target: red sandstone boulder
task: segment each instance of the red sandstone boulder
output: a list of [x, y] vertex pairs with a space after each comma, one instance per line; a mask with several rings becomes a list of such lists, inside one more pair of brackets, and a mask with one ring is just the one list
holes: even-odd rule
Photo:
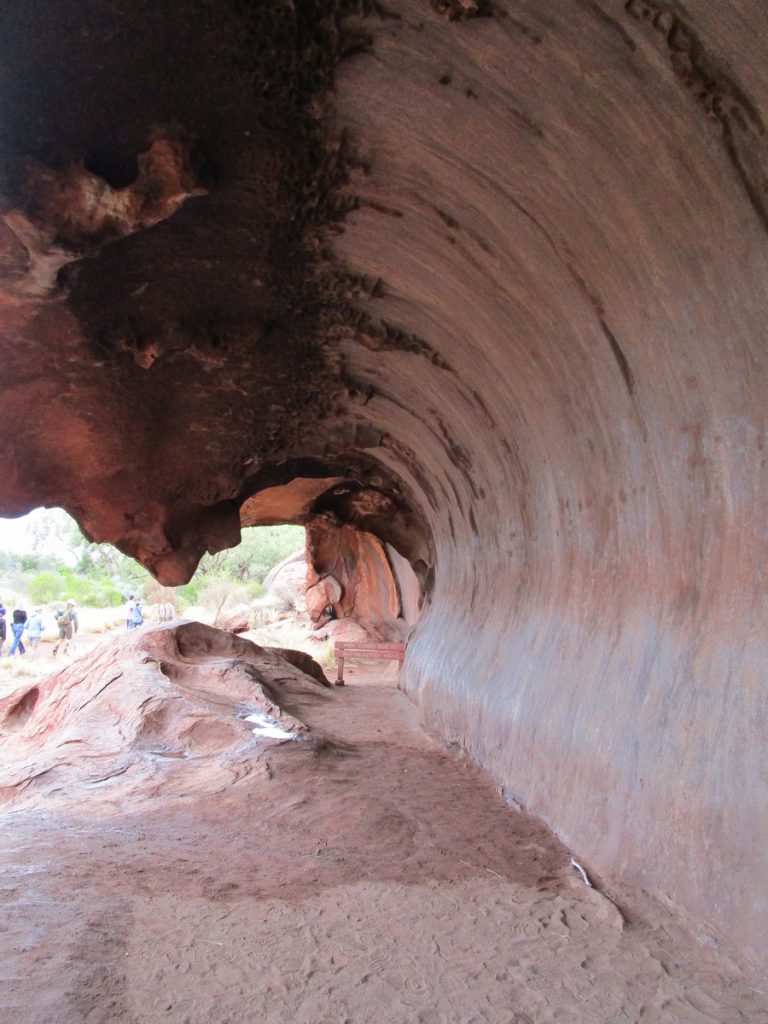
[[306, 607], [307, 567], [304, 548], [289, 556], [280, 563], [269, 573], [264, 582], [264, 592], [265, 596], [275, 601], [279, 601], [285, 610], [294, 610], [303, 612]]
[[250, 610], [246, 605], [232, 610], [226, 614], [220, 628], [225, 629], [236, 634], [240, 634], [246, 632], [250, 627]]
[[306, 590], [306, 597], [307, 611], [311, 619], [315, 622], [319, 622], [328, 609], [338, 605], [342, 596], [342, 587], [333, 575], [328, 575]]
[[383, 545], [379, 539], [371, 533], [348, 526], [330, 526], [324, 521], [314, 521], [308, 525], [307, 534], [312, 566], [307, 593], [307, 609], [314, 623], [322, 626], [328, 616], [326, 609], [331, 608], [335, 620], [355, 620], [369, 639], [400, 640], [409, 627], [401, 615], [401, 603], [397, 584]]
[[319, 639], [331, 639], [335, 641], [363, 641], [372, 639], [371, 635], [355, 620], [351, 618], [344, 618], [331, 620], [315, 631], [314, 636]]
[[0, 701], [0, 801], [19, 800], [38, 803], [53, 796], [62, 803], [100, 797], [138, 800], [156, 796], [160, 788], [167, 788], [176, 795], [218, 791], [251, 773], [262, 745], [307, 736], [308, 729], [301, 719], [302, 711], [330, 693], [321, 668], [305, 653], [262, 648], [243, 638], [194, 622], [148, 627], [104, 642], [84, 657], [36, 684], [22, 686]]
[[273, 651], [278, 654], [296, 668], [310, 676], [323, 686], [331, 686], [321, 666], [308, 654], [302, 651], [286, 648], [274, 648], [268, 647], [263, 650]]

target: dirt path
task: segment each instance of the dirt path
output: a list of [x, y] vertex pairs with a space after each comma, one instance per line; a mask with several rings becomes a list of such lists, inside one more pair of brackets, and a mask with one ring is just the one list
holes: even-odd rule
[[643, 923], [627, 924], [609, 899], [586, 887], [569, 864], [569, 854], [537, 821], [508, 809], [481, 771], [441, 750], [419, 729], [414, 707], [392, 684], [362, 683], [359, 679], [316, 710], [314, 723], [329, 739], [318, 751], [293, 742], [265, 746], [257, 770], [205, 799], [164, 799], [156, 811], [118, 812], [95, 784], [92, 799], [77, 816], [30, 810], [5, 813], [0, 820], [0, 1015], [1, 1024], [364, 1024], [480, 1024], [642, 1024], [768, 1022], [768, 998], [716, 952], [695, 944], [650, 907]]

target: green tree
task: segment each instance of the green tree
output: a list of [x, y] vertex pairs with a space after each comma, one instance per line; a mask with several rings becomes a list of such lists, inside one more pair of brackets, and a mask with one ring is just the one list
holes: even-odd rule
[[[156, 593], [157, 585], [146, 569], [108, 544], [95, 544], [85, 537], [74, 520], [61, 509], [42, 509], [35, 513], [27, 527], [30, 550], [20, 555], [0, 553], [0, 570], [4, 585], [28, 594], [31, 602], [43, 604], [72, 598], [79, 604], [97, 607], [115, 607], [130, 594], [151, 596]], [[217, 616], [237, 598], [246, 600], [261, 594], [263, 581], [269, 570], [286, 556], [304, 545], [306, 532], [302, 526], [284, 525], [243, 529], [242, 541], [236, 548], [204, 556], [194, 577], [185, 587], [175, 588], [174, 597], [184, 604], [195, 604], [204, 599]], [[220, 581], [234, 585], [229, 587], [211, 588]], [[229, 595], [219, 607], [224, 594]]]
[[247, 528], [243, 530], [241, 544], [227, 553], [226, 574], [242, 581], [255, 581], [262, 583], [269, 571], [285, 557], [305, 544], [305, 530], [302, 526], [284, 525], [275, 526]]
[[36, 552], [47, 550], [56, 552], [60, 563], [70, 562], [74, 564], [80, 559], [83, 550], [89, 543], [80, 530], [77, 524], [62, 508], [40, 509], [26, 528], [30, 543], [30, 550]]
[[[69, 588], [74, 590], [73, 597], [85, 603], [99, 603], [95, 606], [106, 607], [105, 600], [119, 605], [121, 598], [131, 593], [141, 593], [145, 584], [151, 577], [147, 570], [110, 544], [99, 544], [89, 541], [82, 533], [76, 522], [63, 509], [47, 509], [41, 511], [28, 527], [30, 546], [37, 550], [59, 551], [58, 566], [65, 575]], [[89, 579], [96, 585], [90, 588], [76, 581], [76, 577]]]

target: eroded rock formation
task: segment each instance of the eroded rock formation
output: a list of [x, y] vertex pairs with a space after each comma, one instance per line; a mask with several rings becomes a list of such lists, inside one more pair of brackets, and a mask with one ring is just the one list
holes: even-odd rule
[[[140, 801], [171, 793], [190, 795], [216, 792], [256, 770], [265, 744], [309, 737], [302, 710], [319, 702], [318, 687], [329, 686], [320, 668], [306, 653], [263, 648], [232, 634], [193, 622], [175, 623], [138, 630], [117, 641], [113, 637], [85, 657], [31, 687], [22, 685], [0, 701], [0, 801], [42, 806], [49, 799], [77, 804], [104, 783], [111, 782], [110, 799]], [[182, 761], [184, 770], [173, 770]], [[280, 730], [268, 728], [275, 721]]]
[[[759, 0], [667, 4], [648, 0], [499, 0], [493, 3], [238, 4], [211, 0], [188, 10], [162, 0], [147, 13], [112, 3], [65, 5], [33, 0], [9, 19], [0, 82], [5, 223], [2, 294], [1, 505], [7, 515], [44, 503], [67, 507], [93, 538], [116, 542], [170, 584], [187, 579], [201, 553], [237, 543], [241, 522], [303, 521], [319, 554], [345, 536], [344, 558], [374, 541], [411, 565], [420, 590], [399, 602], [423, 607], [405, 665], [405, 683], [443, 733], [488, 766], [513, 797], [544, 817], [591, 868], [638, 884], [765, 961], [768, 917], [755, 895], [766, 888], [765, 747], [765, 323], [768, 306], [765, 17]], [[148, 203], [156, 223], [132, 216], [73, 243], [59, 228], [80, 221], [83, 191], [143, 205], [139, 160], [159, 140], [183, 156], [176, 185], [169, 177]], [[18, 211], [50, 251], [75, 256], [42, 278]], [[79, 188], [54, 187], [51, 203], [29, 204], [39, 178], [59, 184], [75, 174]], [[24, 284], [31, 276], [48, 283], [45, 298]], [[347, 579], [365, 575], [366, 554]]]

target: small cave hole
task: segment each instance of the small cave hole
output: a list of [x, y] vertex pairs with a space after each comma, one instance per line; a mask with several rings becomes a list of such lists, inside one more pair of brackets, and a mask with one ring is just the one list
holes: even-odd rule
[[135, 155], [125, 155], [112, 152], [94, 150], [89, 154], [84, 163], [86, 170], [104, 180], [112, 188], [118, 190], [128, 187], [135, 181], [139, 174], [138, 164]]
[[21, 727], [29, 720], [39, 700], [40, 692], [38, 687], [34, 687], [26, 692], [8, 712], [5, 719], [5, 725], [13, 727]]

